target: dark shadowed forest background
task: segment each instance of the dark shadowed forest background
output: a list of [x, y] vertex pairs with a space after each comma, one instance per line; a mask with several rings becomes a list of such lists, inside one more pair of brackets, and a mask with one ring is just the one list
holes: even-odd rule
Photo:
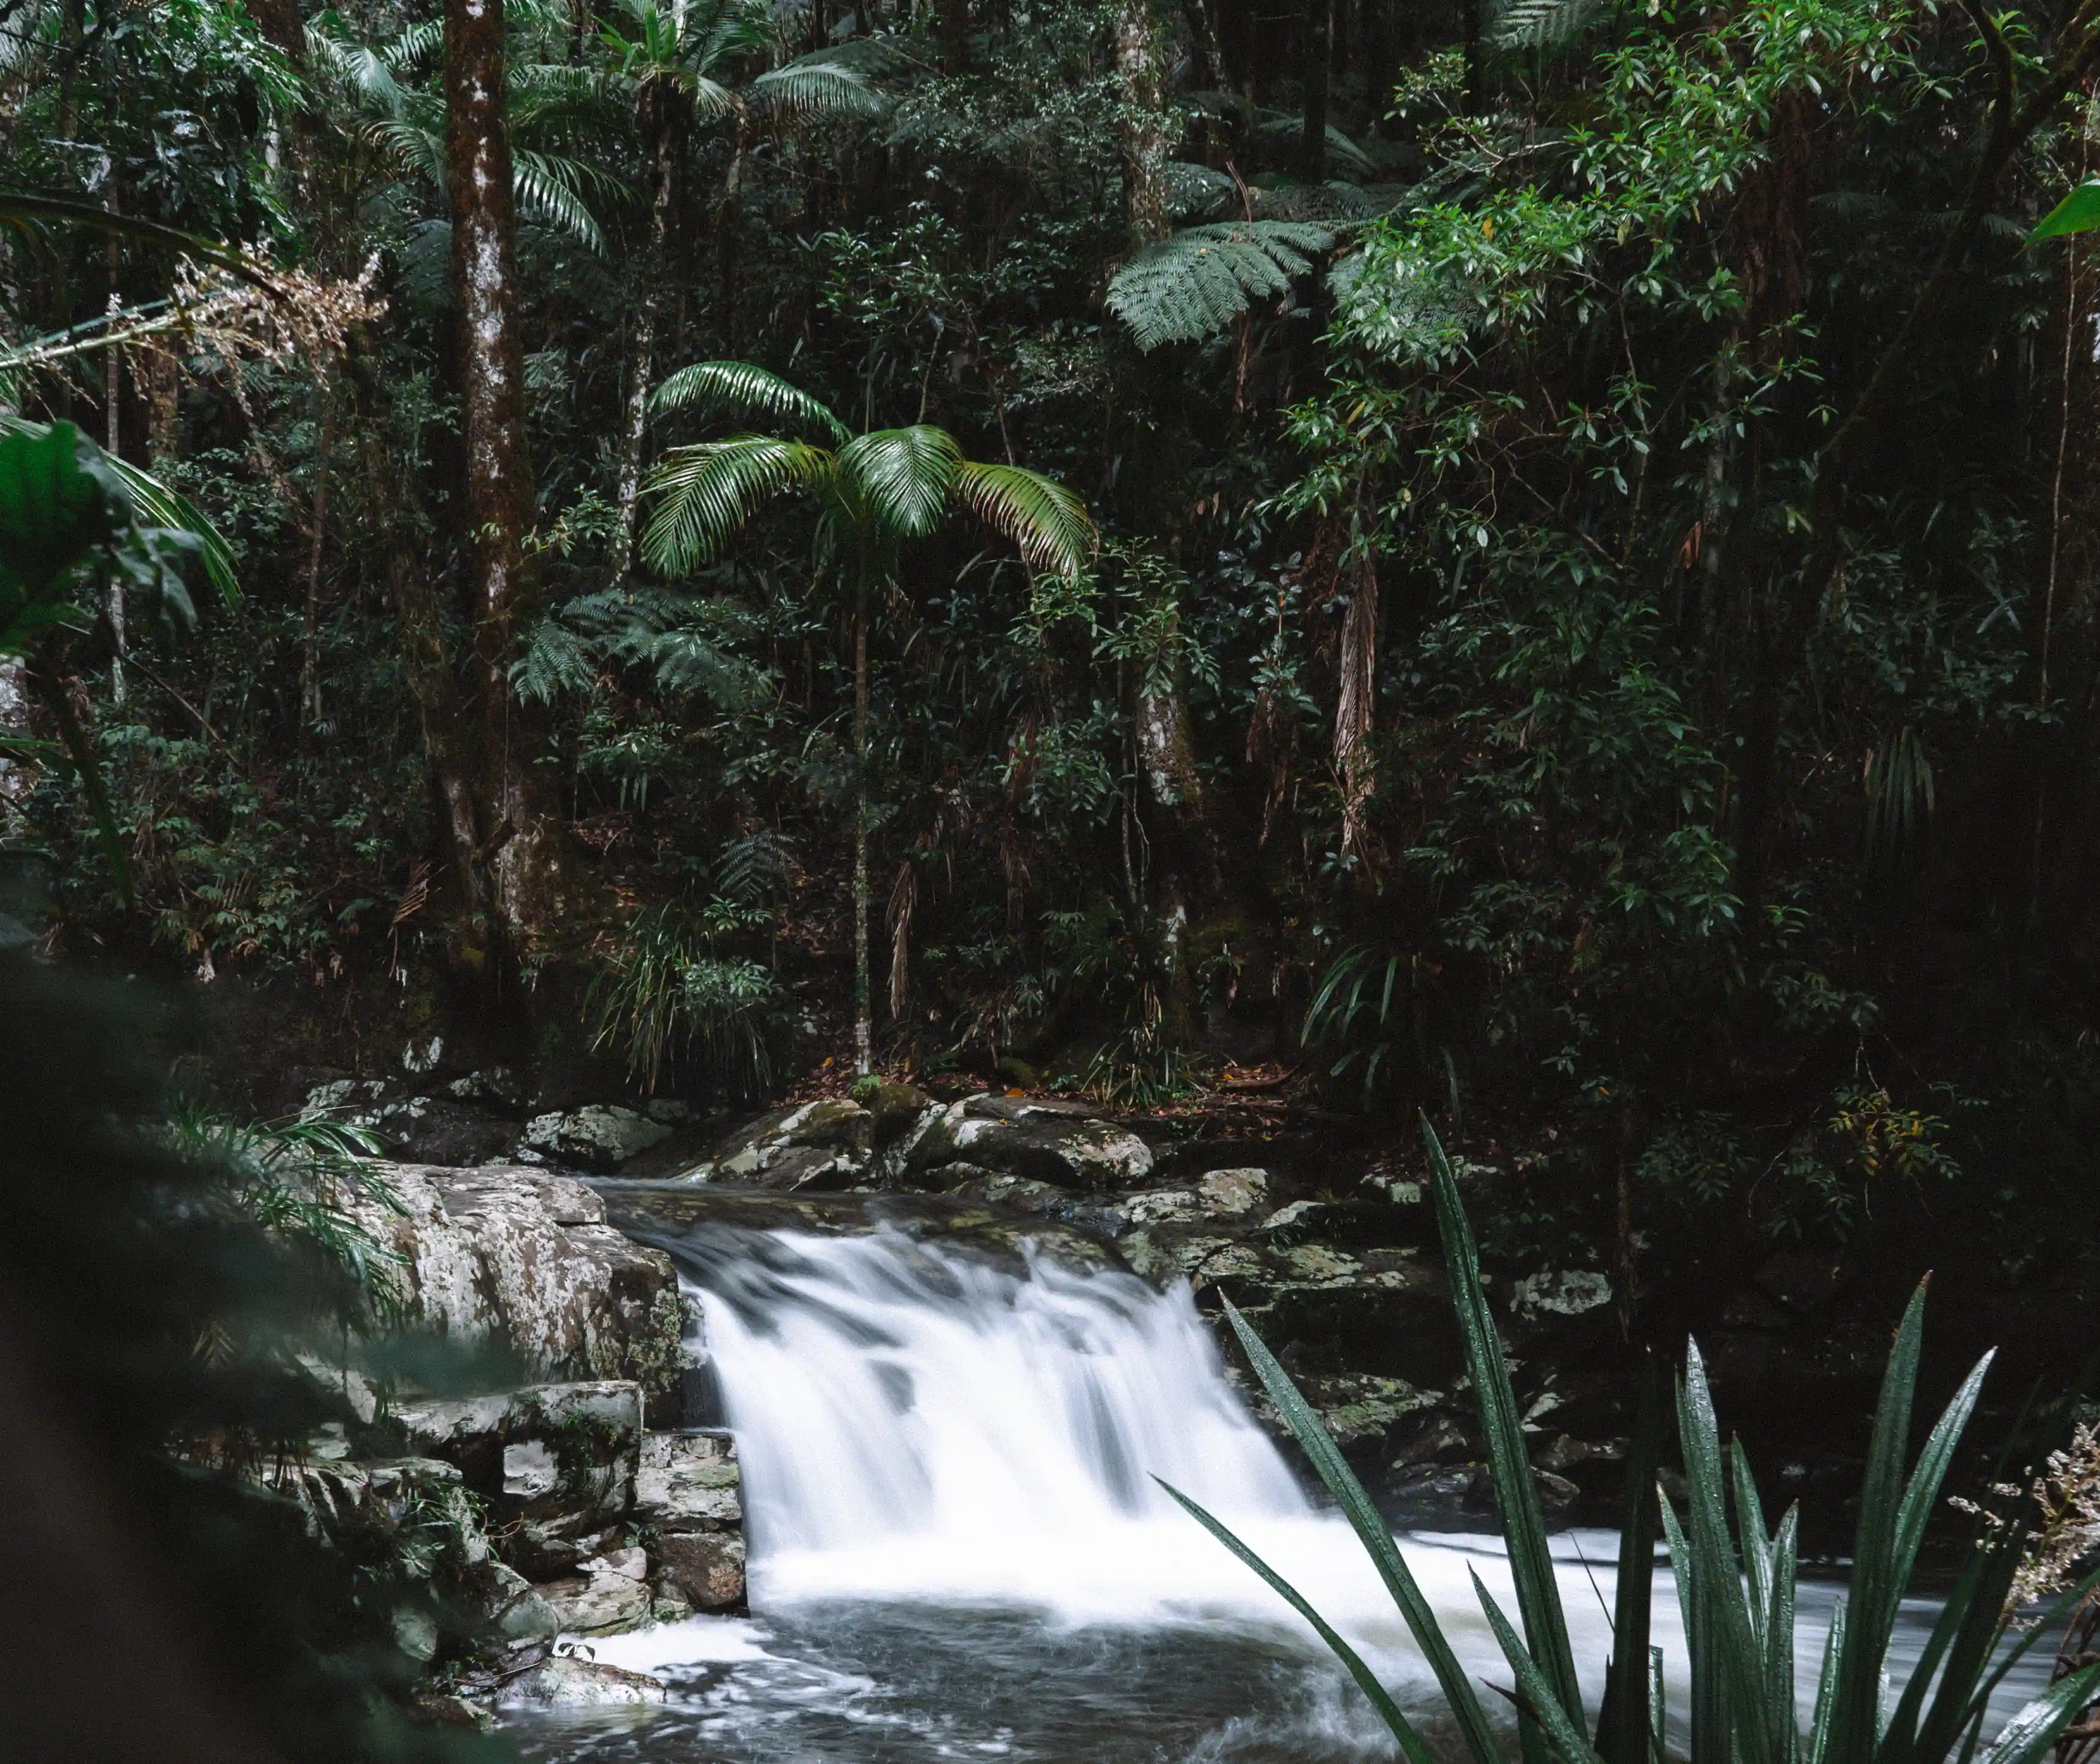
[[1405, 1170], [1425, 1110], [1471, 1170], [1485, 1253], [1604, 1271], [1628, 1337], [1674, 1341], [1780, 1249], [1837, 1249], [1892, 1294], [1932, 1267], [1943, 1328], [2069, 1359], [2099, 1280], [2100, 989], [2100, 275], [2085, 237], [2025, 241], [2091, 167], [2100, 7], [1783, 0], [1706, 7], [1561, 0], [521, 1], [303, 7], [293, 0], [0, 0], [0, 419], [25, 440], [67, 422], [125, 469], [161, 550], [11, 641], [0, 686], [11, 935], [183, 992], [223, 1086], [442, 1032], [530, 1062], [601, 1061], [609, 1088], [737, 1104], [845, 1086], [864, 1065], [1312, 1136], [1343, 1188]]

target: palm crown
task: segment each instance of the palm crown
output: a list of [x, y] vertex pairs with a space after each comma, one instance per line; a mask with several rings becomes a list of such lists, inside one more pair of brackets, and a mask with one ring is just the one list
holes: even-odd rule
[[1078, 497], [1052, 480], [1021, 467], [968, 460], [947, 431], [924, 423], [854, 434], [823, 404], [780, 377], [741, 361], [711, 361], [681, 369], [656, 390], [655, 407], [769, 418], [794, 433], [745, 433], [668, 449], [651, 476], [648, 488], [661, 497], [642, 537], [645, 561], [664, 576], [682, 576], [708, 559], [766, 503], [791, 490], [811, 496], [818, 506], [815, 537], [820, 557], [829, 567], [849, 572], [853, 588], [855, 752], [858, 758], [854, 851], [857, 1063], [863, 1072], [871, 1065], [871, 989], [869, 971], [867, 851], [868, 691], [867, 612], [870, 582], [889, 573], [902, 542], [930, 534], [960, 509], [1012, 542], [1031, 566], [1071, 577], [1082, 572], [1095, 546], [1095, 532]]

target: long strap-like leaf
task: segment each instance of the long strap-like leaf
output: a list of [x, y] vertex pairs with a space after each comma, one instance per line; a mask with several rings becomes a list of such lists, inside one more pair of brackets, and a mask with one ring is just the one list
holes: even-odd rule
[[1473, 1764], [1500, 1764], [1501, 1754], [1471, 1681], [1455, 1657], [1433, 1611], [1397, 1548], [1391, 1532], [1314, 1411], [1238, 1309], [1226, 1301], [1225, 1313], [1257, 1377], [1326, 1488], [1362, 1543], [1450, 1704]]
[[1612, 1650], [1597, 1731], [1597, 1749], [1609, 1764], [1646, 1764], [1661, 1735], [1651, 1731], [1648, 1678], [1655, 1545], [1657, 1533], [1655, 1476], [1661, 1443], [1663, 1408], [1656, 1368], [1644, 1371], [1636, 1425], [1627, 1457], [1613, 1616]]
[[1539, 1726], [1553, 1751], [1567, 1764], [1604, 1764], [1582, 1731], [1579, 1702], [1572, 1709], [1564, 1704], [1476, 1572], [1471, 1575], [1477, 1598], [1518, 1680], [1520, 1708]]
[[1367, 1664], [1295, 1589], [1216, 1518], [1171, 1485], [1154, 1477], [1162, 1489], [1230, 1551], [1289, 1603], [1313, 1628], [1365, 1692], [1396, 1739], [1410, 1764], [1436, 1764], [1432, 1753]]
[[1487, 1444], [1511, 1571], [1529, 1647], [1564, 1709], [1581, 1709], [1581, 1693], [1535, 1480], [1524, 1445], [1521, 1416], [1480, 1274], [1477, 1250], [1448, 1158], [1426, 1116], [1423, 1122], [1439, 1227], [1453, 1295]]
[[2100, 1694], [2100, 1666], [2088, 1666], [2057, 1682], [2044, 1695], [2023, 1708], [2006, 1724], [1992, 1743], [1982, 1754], [1978, 1764], [2032, 1764], [2052, 1749], [2076, 1713]]
[[1869, 1448], [1853, 1558], [1855, 1565], [1845, 1644], [1838, 1661], [1826, 1756], [1836, 1764], [1873, 1758], [1877, 1742], [1883, 1665], [1903, 1585], [1895, 1576], [1904, 1488], [1904, 1466], [1921, 1346], [1924, 1289], [1921, 1284], [1906, 1308], [1884, 1376]]

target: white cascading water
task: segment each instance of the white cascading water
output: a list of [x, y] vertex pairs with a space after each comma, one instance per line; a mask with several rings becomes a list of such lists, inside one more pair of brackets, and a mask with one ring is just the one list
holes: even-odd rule
[[[1028, 1604], [1067, 1622], [1232, 1621], [1297, 1629], [1284, 1603], [1171, 1501], [1154, 1479], [1171, 1483], [1231, 1526], [1403, 1680], [1420, 1665], [1357, 1541], [1336, 1516], [1316, 1510], [1224, 1374], [1216, 1345], [1184, 1284], [1162, 1293], [1120, 1271], [1080, 1271], [1033, 1256], [1024, 1271], [996, 1265], [953, 1247], [887, 1231], [848, 1238], [793, 1233], [708, 1235], [675, 1247], [705, 1311], [708, 1351], [743, 1466], [755, 1609], [827, 1597]], [[1467, 1578], [1476, 1568], [1508, 1605], [1507, 1572], [1489, 1539], [1410, 1545], [1410, 1561], [1464, 1656], [1500, 1665]], [[1605, 1629], [1583, 1570], [1571, 1563], [1570, 1616], [1579, 1629]], [[1608, 1554], [1595, 1574], [1608, 1597]]]
[[[1162, 1293], [1120, 1271], [1078, 1271], [1037, 1256], [1019, 1268], [892, 1231], [845, 1237], [703, 1227], [668, 1247], [701, 1300], [713, 1374], [743, 1466], [754, 1612], [778, 1621], [805, 1610], [817, 1634], [845, 1625], [817, 1608], [835, 1600], [869, 1608], [940, 1607], [927, 1645], [941, 1656], [968, 1649], [968, 1609], [1027, 1609], [1053, 1629], [1293, 1635], [1312, 1671], [1325, 1656], [1308, 1626], [1158, 1488], [1167, 1481], [1232, 1527], [1348, 1636], [1398, 1697], [1435, 1725], [1441, 1699], [1357, 1540], [1337, 1515], [1312, 1505], [1233, 1387], [1185, 1284]], [[726, 1661], [761, 1677], [720, 1686], [709, 1707], [765, 1724], [837, 1704], [861, 1722], [877, 1681], [828, 1667], [802, 1669], [767, 1651], [765, 1625], [702, 1619], [597, 1643], [600, 1659], [650, 1669]], [[1401, 1549], [1458, 1656], [1482, 1682], [1507, 1684], [1509, 1671], [1480, 1613], [1474, 1576], [1513, 1614], [1515, 1598], [1498, 1541], [1485, 1536], [1404, 1537]], [[1573, 1651], [1594, 1699], [1608, 1649], [1615, 1538], [1572, 1532], [1554, 1540]], [[1336, 1687], [1309, 1756], [1356, 1757], [1382, 1752], [1366, 1709]], [[1682, 1638], [1667, 1572], [1655, 1583], [1655, 1641], [1665, 1649], [1674, 1718], [1686, 1709]], [[1833, 1585], [1802, 1582], [1798, 1682], [1811, 1691]], [[1933, 1613], [1922, 1603], [1908, 1611], [1896, 1657], [1911, 1659]], [[1051, 1706], [1083, 1706], [1087, 1693], [1067, 1685]], [[985, 1667], [995, 1680], [1013, 1664], [995, 1653]], [[1141, 1719], [1142, 1704], [1105, 1718]]]

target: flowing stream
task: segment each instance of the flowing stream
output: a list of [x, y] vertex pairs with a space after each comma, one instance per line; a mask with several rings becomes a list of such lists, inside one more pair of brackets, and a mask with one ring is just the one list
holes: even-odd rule
[[[1396, 1755], [1367, 1704], [1303, 1622], [1160, 1491], [1167, 1481], [1232, 1526], [1349, 1637], [1435, 1736], [1435, 1686], [1347, 1525], [1313, 1506], [1233, 1390], [1185, 1287], [1162, 1294], [1129, 1275], [1032, 1260], [1024, 1271], [893, 1231], [841, 1237], [699, 1227], [672, 1249], [704, 1299], [713, 1371], [742, 1460], [751, 1554], [751, 1620], [699, 1619], [597, 1643], [598, 1659], [660, 1673], [673, 1687], [670, 1706], [637, 1717], [538, 1717], [513, 1730], [530, 1755], [550, 1759], [623, 1758], [678, 1764], [1003, 1757], [1053, 1764], [1179, 1764], [1179, 1760], [1313, 1764]], [[1461, 1658], [1482, 1678], [1508, 1682], [1470, 1583], [1476, 1573], [1512, 1613], [1515, 1608], [1498, 1540], [1411, 1535], [1401, 1545]], [[1608, 1647], [1615, 1539], [1571, 1532], [1555, 1541], [1577, 1663], [1600, 1675]], [[1809, 1581], [1802, 1589], [1802, 1681], [1808, 1682], [1835, 1587]], [[1657, 1642], [1682, 1662], [1667, 1572], [1657, 1578]], [[1930, 1611], [1919, 1606], [1899, 1641], [1913, 1650]]]

